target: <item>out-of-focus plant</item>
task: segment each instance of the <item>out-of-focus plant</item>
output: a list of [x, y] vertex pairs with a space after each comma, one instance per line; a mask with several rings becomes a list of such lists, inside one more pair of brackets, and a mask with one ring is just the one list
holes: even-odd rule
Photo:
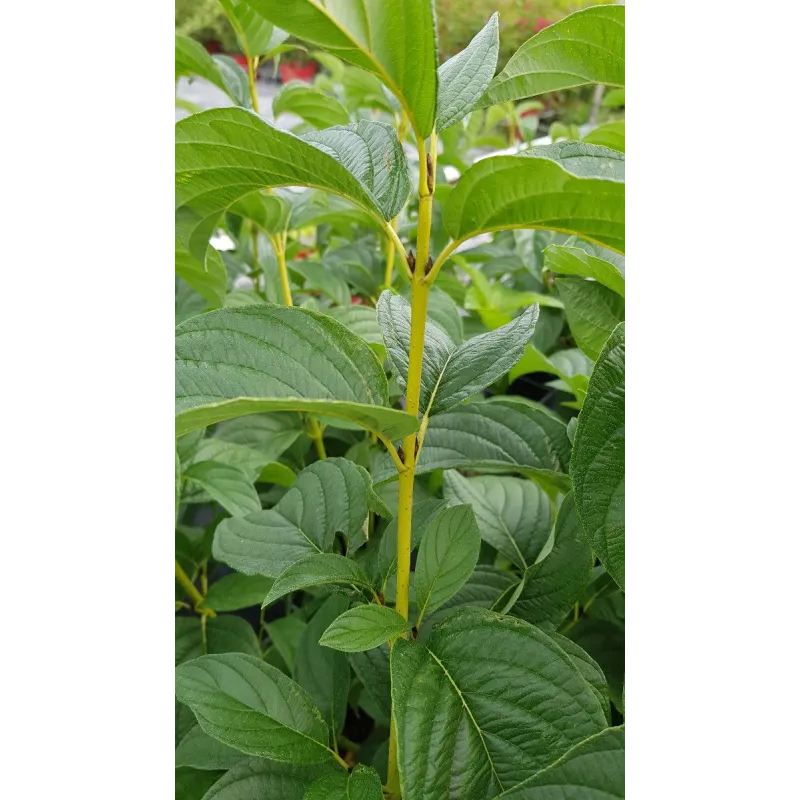
[[175, 0], [175, 15], [176, 33], [180, 35], [193, 38], [202, 43], [218, 43], [224, 52], [236, 52], [237, 48], [236, 34], [223, 12], [218, 0]]
[[464, 48], [493, 12], [498, 10], [500, 21], [500, 47], [498, 59], [498, 68], [502, 68], [519, 46], [549, 23], [555, 22], [569, 14], [586, 7], [599, 4], [603, 0], [498, 0], [490, 2], [471, 0], [436, 0], [439, 59], [446, 60]]

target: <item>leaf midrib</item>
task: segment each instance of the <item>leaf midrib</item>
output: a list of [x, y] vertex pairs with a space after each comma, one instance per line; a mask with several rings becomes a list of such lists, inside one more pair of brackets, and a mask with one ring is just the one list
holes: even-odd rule
[[455, 690], [480, 739], [488, 760], [491, 771], [494, 776], [501, 791], [505, 791], [503, 785], [496, 770], [481, 729], [478, 724], [471, 710], [459, 688], [443, 663], [427, 646], [426, 651], [441, 669]]

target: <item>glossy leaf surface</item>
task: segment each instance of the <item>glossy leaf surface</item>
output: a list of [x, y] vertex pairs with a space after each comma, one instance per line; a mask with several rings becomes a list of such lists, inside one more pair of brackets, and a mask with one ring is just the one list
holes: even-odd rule
[[552, 505], [546, 493], [534, 482], [513, 477], [488, 475], [466, 478], [453, 469], [444, 473], [443, 491], [445, 499], [469, 504], [475, 513], [480, 537], [523, 570], [535, 562], [546, 543], [552, 529], [554, 518]]
[[490, 84], [479, 106], [486, 106], [511, 100], [520, 100], [544, 93], [595, 83], [623, 87], [625, 80], [624, 57], [624, 6], [605, 5], [581, 10], [545, 28], [522, 45]]
[[176, 435], [228, 419], [260, 411], [281, 410], [306, 410], [343, 418], [391, 437], [405, 435], [416, 429], [417, 421], [409, 415], [388, 407], [388, 388], [382, 366], [369, 346], [339, 323], [324, 315], [305, 309], [263, 305], [223, 309], [186, 320], [176, 330]]
[[404, 107], [417, 133], [425, 139], [433, 128], [436, 109], [436, 52], [433, 3], [429, 0], [404, 0], [400, 2], [385, 2], [381, 0], [287, 0], [277, 3], [272, 0], [247, 0], [253, 7], [281, 28], [377, 76], [393, 93]]
[[585, 402], [578, 419], [570, 471], [575, 489], [575, 505], [588, 540], [598, 557], [620, 587], [624, 590], [624, 493], [625, 437], [624, 421], [625, 407], [625, 326], [622, 322], [610, 336], [603, 349], [591, 377]]
[[322, 635], [319, 644], [333, 649], [351, 653], [373, 649], [408, 630], [408, 623], [399, 613], [390, 607], [373, 604], [355, 606], [335, 619]]
[[[564, 423], [547, 412], [511, 399], [504, 399], [494, 402], [480, 402], [470, 403], [431, 418], [417, 464], [417, 475], [436, 469], [471, 469], [489, 471], [522, 473], [549, 485], [568, 487], [569, 481], [565, 473], [569, 462], [570, 446]], [[378, 483], [396, 478], [394, 466], [387, 456], [380, 464], [373, 476], [374, 483]]]
[[438, 92], [436, 118], [436, 130], [440, 132], [463, 119], [475, 106], [492, 80], [496, 67], [499, 48], [499, 35], [498, 14], [494, 13], [485, 26], [464, 49], [446, 61], [438, 70]]
[[538, 228], [574, 234], [606, 246], [618, 252], [624, 252], [624, 155], [606, 148], [575, 142], [559, 142], [524, 151], [518, 155], [499, 155], [480, 160], [466, 171], [445, 202], [444, 225], [454, 240], [464, 240], [483, 232], [511, 228]]
[[[426, 324], [420, 403], [426, 414], [430, 416], [449, 410], [480, 390], [492, 384], [516, 364], [533, 332], [538, 316], [538, 307], [532, 306], [516, 319], [499, 329], [473, 337], [457, 346], [436, 324]], [[411, 307], [404, 298], [386, 291], [381, 294], [377, 307], [378, 320], [382, 330], [388, 358], [396, 379], [402, 388], [406, 387], [411, 331]]]
[[[214, 557], [248, 575], [257, 574], [275, 578], [303, 558], [331, 550], [337, 531], [350, 540], [359, 534], [370, 510], [377, 503], [369, 476], [363, 468], [343, 458], [330, 458], [311, 465], [300, 472], [295, 483], [274, 508], [261, 511], [243, 518], [225, 520], [216, 528], [213, 549]], [[279, 591], [281, 584], [273, 583], [272, 592]]]
[[327, 729], [312, 700], [303, 689], [277, 669], [253, 657], [240, 654], [205, 655], [176, 668], [176, 693], [179, 700], [192, 708], [203, 730], [220, 741], [243, 752], [275, 760], [300, 764], [326, 761], [332, 757], [326, 746]]
[[500, 796], [504, 800], [622, 800], [625, 796], [625, 785], [624, 726], [617, 728], [609, 728], [579, 743], [552, 765]]
[[590, 687], [564, 651], [542, 631], [523, 622], [479, 609], [465, 609], [452, 615], [422, 644], [398, 640], [392, 650], [392, 698], [396, 721], [401, 781], [406, 800], [432, 800], [453, 795], [466, 800], [484, 800], [527, 779], [565, 753], [570, 747], [607, 727], [604, 712]]
[[474, 512], [469, 505], [458, 505], [446, 509], [434, 517], [427, 527], [420, 543], [414, 578], [415, 596], [418, 612], [417, 627], [426, 613], [434, 611], [460, 589], [470, 576], [477, 562], [480, 544]]
[[316, 128], [325, 128], [337, 125], [347, 125], [350, 121], [348, 112], [336, 99], [300, 81], [293, 81], [284, 85], [273, 100], [272, 111], [275, 118], [285, 112], [297, 115], [304, 121]]

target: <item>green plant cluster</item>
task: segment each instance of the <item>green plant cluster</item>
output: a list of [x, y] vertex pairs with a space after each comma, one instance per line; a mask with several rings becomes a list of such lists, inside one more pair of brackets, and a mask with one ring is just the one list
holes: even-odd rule
[[[624, 107], [624, 7], [605, 5], [576, 12], [526, 40], [497, 75], [501, 18], [485, 19], [462, 52], [440, 64], [432, 0], [405, 0], [401, 7], [378, 0], [224, 0], [225, 11], [248, 63], [248, 73], [185, 36], [176, 35], [176, 75], [203, 76], [227, 94], [233, 105], [192, 114], [176, 124], [176, 705], [176, 797], [186, 800], [397, 800], [605, 800], [624, 797], [624, 120], [620, 112], [584, 136], [565, 125], [551, 144], [535, 145], [528, 114], [543, 93], [605, 84], [610, 110]], [[279, 129], [259, 116], [254, 74], [260, 60], [286, 52], [293, 35], [324, 68], [313, 84], [289, 83], [272, 105], [273, 116], [291, 115], [293, 130]]]

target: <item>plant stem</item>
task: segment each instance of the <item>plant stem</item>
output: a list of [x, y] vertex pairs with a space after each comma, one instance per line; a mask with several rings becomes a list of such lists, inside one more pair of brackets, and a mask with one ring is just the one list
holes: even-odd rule
[[256, 74], [259, 58], [258, 56], [251, 58], [247, 57], [248, 79], [251, 100], [255, 113], [259, 114], [258, 96], [256, 86]]
[[[419, 208], [416, 262], [411, 281], [411, 326], [406, 398], [406, 411], [417, 418], [419, 411], [425, 328], [430, 284], [425, 281], [427, 264], [429, 259], [435, 167], [430, 174], [427, 168], [428, 154], [423, 140], [418, 140], [418, 147], [420, 159]], [[398, 505], [396, 610], [408, 620], [412, 516], [414, 481], [417, 452], [417, 433], [412, 433], [403, 440], [403, 462], [406, 469], [399, 474]], [[392, 719], [390, 731], [389, 764], [387, 786], [392, 793], [398, 794], [400, 790], [395, 726]], [[436, 149], [436, 137], [431, 136], [431, 150]]]
[[175, 562], [175, 572], [176, 578], [188, 596], [195, 605], [202, 603], [203, 600], [203, 596], [195, 586], [189, 577], [176, 559]]
[[258, 292], [258, 274], [260, 270], [258, 251], [258, 229], [253, 225], [251, 229], [251, 244], [253, 257], [252, 272], [253, 287], [254, 291]]
[[338, 753], [335, 748], [330, 749], [330, 751], [334, 756], [338, 763], [342, 766], [349, 772], [350, 767], [345, 760], [341, 758], [341, 757]]
[[323, 439], [322, 429], [317, 420], [310, 416], [307, 418], [308, 426], [308, 433], [314, 444], [319, 458], [323, 460], [327, 457]]
[[[387, 240], [386, 265], [383, 285], [382, 289], [390, 289], [392, 284], [394, 269], [395, 258], [397, 250], [395, 244], [390, 236]], [[390, 223], [392, 230], [396, 231], [397, 227], [398, 217], [396, 216]]]
[[270, 238], [274, 250], [276, 255], [284, 300], [284, 304], [289, 307], [293, 307], [293, 303], [289, 281], [285, 255], [285, 241], [282, 235], [279, 234]]

